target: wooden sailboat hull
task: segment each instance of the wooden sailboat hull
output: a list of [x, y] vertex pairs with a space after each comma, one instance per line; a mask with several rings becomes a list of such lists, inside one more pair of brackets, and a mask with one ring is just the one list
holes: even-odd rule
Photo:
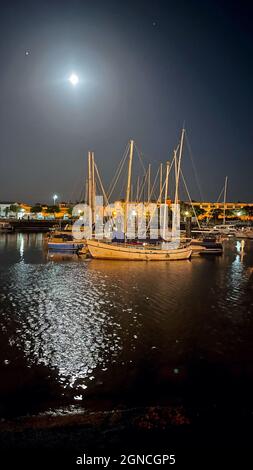
[[122, 244], [122, 245], [93, 240], [87, 240], [87, 246], [92, 257], [98, 259], [122, 260], [133, 261], [163, 261], [182, 260], [189, 259], [192, 253], [192, 249], [188, 247], [184, 248], [180, 248], [172, 250], [165, 250], [152, 248], [140, 247], [133, 246]]

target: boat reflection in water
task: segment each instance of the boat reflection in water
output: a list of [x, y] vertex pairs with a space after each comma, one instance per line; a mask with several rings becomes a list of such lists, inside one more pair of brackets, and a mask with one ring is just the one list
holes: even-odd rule
[[47, 260], [50, 261], [60, 262], [67, 261], [71, 262], [72, 261], [80, 262], [86, 260], [84, 261], [88, 261], [90, 260], [85, 258], [87, 258], [87, 254], [85, 253], [83, 254], [79, 252], [78, 254], [75, 252], [64, 252], [60, 251], [58, 252], [54, 250], [55, 251], [48, 251], [47, 254]]

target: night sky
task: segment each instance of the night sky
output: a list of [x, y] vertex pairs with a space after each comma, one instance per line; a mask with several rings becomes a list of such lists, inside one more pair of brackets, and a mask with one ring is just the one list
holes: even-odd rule
[[[145, 161], [153, 163], [154, 171], [159, 162], [170, 159], [184, 122], [187, 132], [204, 200], [216, 200], [224, 182], [225, 174], [229, 177], [228, 200], [253, 201], [252, 187], [253, 167], [252, 99], [253, 75], [253, 7], [246, 1], [199, 0], [153, 1], [42, 0], [26, 1], [1, 1], [0, 30], [0, 56], [1, 60], [0, 113], [0, 200], [12, 200], [32, 202], [52, 202], [52, 195], [57, 192], [62, 200], [78, 199], [85, 178], [87, 150], [94, 150], [96, 159], [105, 183], [109, 183], [121, 158], [128, 140], [133, 138], [144, 155]], [[201, 199], [189, 156], [186, 150], [183, 166], [193, 199]], [[79, 75], [81, 82], [74, 88], [67, 79], [73, 71]]]

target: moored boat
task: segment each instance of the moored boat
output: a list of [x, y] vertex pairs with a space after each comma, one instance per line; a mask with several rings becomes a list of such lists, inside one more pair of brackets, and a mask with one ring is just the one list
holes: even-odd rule
[[211, 229], [211, 233], [223, 234], [224, 235], [231, 236], [235, 236], [236, 232], [236, 228], [235, 225], [230, 224], [220, 224], [222, 225], [218, 225], [214, 226], [212, 230]]
[[47, 244], [48, 250], [66, 252], [77, 252], [83, 248], [85, 243], [84, 241], [78, 240], [74, 240], [72, 234], [61, 232], [59, 232], [54, 234], [47, 239]]
[[248, 227], [244, 227], [246, 228], [238, 229], [235, 234], [236, 238], [245, 239], [253, 239], [253, 228]]
[[50, 250], [59, 251], [63, 251], [78, 252], [83, 246], [84, 245], [76, 243], [70, 242], [61, 242], [55, 243], [53, 242], [49, 242], [48, 245], [48, 249]]
[[98, 259], [122, 260], [135, 261], [164, 261], [181, 260], [190, 259], [193, 250], [188, 246], [172, 249], [163, 249], [161, 245], [153, 247], [142, 245], [133, 245], [126, 243], [113, 243], [104, 241], [92, 240], [87, 240], [87, 246], [92, 257]]
[[210, 237], [208, 238], [204, 238], [192, 239], [191, 242], [191, 247], [193, 251], [193, 256], [194, 254], [198, 255], [207, 254], [205, 255], [213, 254], [217, 255], [218, 254], [222, 254], [223, 252], [223, 246], [221, 242], [216, 240], [216, 238], [212, 238]]
[[0, 222], [0, 232], [3, 233], [8, 233], [13, 231], [13, 229], [12, 225], [7, 222]]

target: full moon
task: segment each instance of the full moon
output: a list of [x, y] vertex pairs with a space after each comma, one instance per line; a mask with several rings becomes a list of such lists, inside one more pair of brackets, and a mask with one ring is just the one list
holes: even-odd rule
[[74, 73], [72, 73], [69, 78], [70, 79], [68, 79], [70, 83], [74, 86], [76, 86], [79, 82], [79, 77]]

